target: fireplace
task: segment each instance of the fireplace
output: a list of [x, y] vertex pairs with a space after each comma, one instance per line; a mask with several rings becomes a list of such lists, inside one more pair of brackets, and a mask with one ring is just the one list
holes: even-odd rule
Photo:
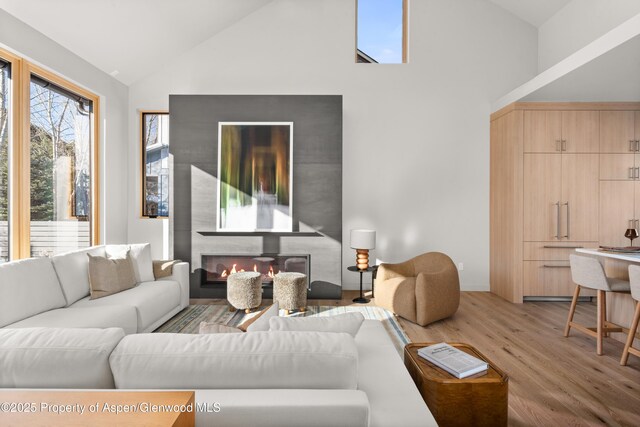
[[227, 279], [229, 275], [236, 272], [249, 271], [255, 271], [261, 273], [263, 287], [270, 287], [273, 283], [273, 277], [280, 272], [299, 272], [310, 276], [310, 258], [309, 254], [297, 255], [265, 254], [255, 255], [226, 255], [204, 254], [202, 257], [202, 287], [226, 287]]

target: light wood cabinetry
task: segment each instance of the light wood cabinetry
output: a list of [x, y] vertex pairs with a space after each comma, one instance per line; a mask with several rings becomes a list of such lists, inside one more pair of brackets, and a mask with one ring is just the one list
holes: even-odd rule
[[493, 114], [491, 125], [491, 291], [510, 301], [519, 302], [528, 297], [570, 297], [574, 289], [568, 265], [569, 255], [577, 247], [597, 247], [601, 245], [629, 245], [623, 235], [631, 220], [640, 219], [640, 103], [515, 103]]
[[553, 153], [557, 152], [578, 153], [599, 153], [599, 131], [600, 123], [598, 111], [524, 111], [524, 153]]
[[637, 152], [636, 140], [640, 139], [640, 134], [636, 135], [635, 128], [635, 117], [640, 118], [636, 112], [632, 111], [600, 111], [600, 153], [622, 153]]

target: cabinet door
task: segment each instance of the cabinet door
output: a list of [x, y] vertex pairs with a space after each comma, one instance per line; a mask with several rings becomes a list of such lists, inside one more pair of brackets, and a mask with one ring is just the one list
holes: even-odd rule
[[599, 153], [599, 111], [564, 111], [562, 114], [562, 130], [563, 150], [568, 153]]
[[635, 138], [634, 123], [634, 116], [636, 113], [632, 111], [600, 111], [600, 153], [628, 153], [634, 151], [633, 142]]
[[634, 175], [638, 172], [634, 171], [634, 167], [640, 165], [638, 155], [630, 154], [600, 154], [600, 180], [634, 180]]
[[556, 240], [559, 233], [558, 227], [559, 203], [561, 201], [562, 155], [558, 154], [524, 154], [524, 241], [549, 241]]
[[560, 152], [560, 142], [562, 138], [562, 114], [558, 111], [524, 111], [524, 153], [551, 153]]
[[562, 154], [562, 181], [561, 232], [561, 236], [567, 240], [576, 241], [592, 241], [598, 239], [598, 226], [599, 158], [599, 154]]
[[523, 267], [523, 296], [570, 296], [574, 293], [575, 285], [572, 280], [570, 267], [568, 262], [548, 261], [525, 261]]
[[611, 246], [627, 246], [629, 242], [624, 236], [625, 232], [629, 225], [629, 221], [634, 219], [634, 194], [637, 183], [629, 181], [600, 181], [599, 237], [599, 241], [600, 245]]

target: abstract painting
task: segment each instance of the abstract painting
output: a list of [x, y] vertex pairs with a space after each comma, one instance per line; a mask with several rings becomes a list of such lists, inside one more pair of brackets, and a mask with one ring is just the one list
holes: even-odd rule
[[223, 231], [254, 232], [280, 232], [292, 230], [292, 148], [293, 122], [219, 122], [218, 167], [219, 176], [218, 201], [218, 230]]

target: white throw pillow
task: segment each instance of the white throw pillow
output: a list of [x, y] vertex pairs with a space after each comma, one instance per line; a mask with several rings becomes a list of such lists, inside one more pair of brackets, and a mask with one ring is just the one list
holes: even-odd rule
[[0, 329], [0, 388], [87, 388], [91, 389], [114, 388], [114, 382], [109, 363], [109, 356], [120, 341], [125, 335], [123, 330], [119, 328], [98, 329], [90, 328], [35, 328], [13, 329]]
[[229, 333], [242, 333], [245, 332], [236, 327], [229, 326], [211, 322], [201, 322], [199, 326], [199, 334], [206, 334]]
[[106, 254], [109, 258], [123, 257], [120, 255], [127, 250], [129, 250], [137, 283], [152, 281], [156, 281], [153, 272], [153, 265], [150, 248], [150, 244], [146, 243], [144, 244], [118, 245], [109, 245], [105, 246]]
[[356, 312], [352, 312], [326, 317], [271, 317], [269, 320], [270, 331], [304, 331], [327, 332], [340, 332], [347, 333], [355, 337], [364, 320], [364, 316], [360, 313]]
[[252, 323], [246, 328], [246, 332], [254, 332], [269, 331], [270, 326], [270, 319], [274, 317], [278, 317], [279, 313], [279, 305], [277, 301], [276, 301], [256, 320]]

